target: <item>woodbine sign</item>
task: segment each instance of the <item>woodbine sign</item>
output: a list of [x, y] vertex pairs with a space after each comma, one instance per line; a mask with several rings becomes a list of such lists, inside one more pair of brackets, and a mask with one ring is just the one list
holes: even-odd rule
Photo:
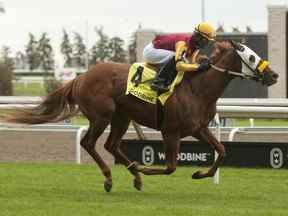
[[[248, 142], [223, 142], [226, 148], [227, 156], [224, 162], [224, 166], [253, 167], [288, 168], [288, 143]], [[165, 155], [162, 142], [157, 140], [141, 141], [143, 140], [122, 140], [122, 149], [131, 160], [135, 160], [144, 165], [150, 166], [151, 165], [161, 165], [165, 164], [166, 155]], [[192, 165], [207, 166], [212, 164], [214, 160], [214, 152], [208, 144], [194, 141], [182, 141], [180, 151], [177, 157], [178, 165]]]

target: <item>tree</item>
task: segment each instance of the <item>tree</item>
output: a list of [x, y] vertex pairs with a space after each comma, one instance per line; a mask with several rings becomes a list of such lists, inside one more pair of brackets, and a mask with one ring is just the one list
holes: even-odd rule
[[54, 69], [54, 60], [53, 49], [51, 45], [50, 44], [50, 40], [47, 35], [47, 33], [43, 33], [38, 43], [38, 53], [39, 51], [41, 61], [40, 65], [43, 70], [44, 68], [44, 83], [45, 89], [47, 93], [50, 93], [56, 89], [60, 86], [60, 83], [50, 74], [48, 74], [48, 71]]
[[111, 59], [111, 50], [109, 46], [109, 38], [103, 31], [103, 27], [99, 27], [101, 28], [95, 28], [95, 30], [99, 38], [99, 39], [93, 47], [92, 46], [91, 53], [91, 59], [90, 63], [92, 64], [96, 64], [98, 62], [104, 62], [110, 59]]
[[137, 58], [137, 54], [136, 50], [137, 46], [136, 42], [137, 40], [137, 32], [135, 31], [132, 35], [131, 39], [128, 46], [129, 59], [129, 63], [131, 63], [131, 64], [136, 62]]
[[110, 39], [108, 47], [109, 47], [111, 53], [111, 57], [110, 60], [116, 62], [126, 62], [126, 53], [123, 47], [124, 45], [124, 40], [123, 40], [119, 37], [114, 37]]
[[50, 40], [47, 35], [47, 33], [43, 33], [38, 43], [38, 47], [37, 47], [39, 55], [40, 55], [40, 67], [46, 71], [54, 69], [54, 62], [53, 49], [51, 45], [50, 44]]
[[250, 26], [246, 26], [246, 32], [248, 33], [252, 33], [253, 31], [251, 27]]
[[25, 54], [20, 51], [17, 51], [15, 57], [14, 61], [15, 65], [15, 68], [20, 69], [25, 69], [27, 65], [27, 59], [25, 55]]
[[73, 46], [74, 46], [73, 58], [77, 67], [85, 67], [86, 65], [86, 47], [83, 40], [82, 36], [79, 33], [75, 32], [74, 33], [74, 42]]
[[237, 26], [233, 27], [232, 28], [232, 33], [240, 33], [241, 32]]
[[0, 67], [0, 95], [3, 95], [8, 96], [13, 95], [13, 87], [12, 83], [14, 64], [13, 60], [10, 56], [10, 50], [9, 48], [4, 46], [1, 50]]
[[71, 44], [69, 36], [66, 30], [64, 28], [63, 30], [63, 36], [61, 46], [61, 53], [63, 54], [65, 62], [64, 63], [64, 67], [72, 67], [72, 59], [73, 51], [72, 42]]
[[222, 24], [218, 24], [218, 26], [216, 30], [217, 33], [224, 33], [225, 32], [224, 25]]
[[93, 45], [90, 51], [90, 54], [89, 65], [95, 65], [97, 62], [97, 49], [96, 45]]
[[33, 70], [39, 67], [40, 65], [40, 55], [38, 51], [38, 43], [35, 38], [35, 36], [31, 33], [29, 33], [29, 41], [27, 45], [26, 46], [26, 50], [25, 50], [28, 61], [30, 71], [31, 70]]

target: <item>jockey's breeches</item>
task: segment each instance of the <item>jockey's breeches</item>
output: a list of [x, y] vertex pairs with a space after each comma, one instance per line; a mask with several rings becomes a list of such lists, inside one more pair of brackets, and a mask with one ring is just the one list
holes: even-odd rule
[[154, 48], [153, 43], [148, 43], [150, 44], [146, 45], [143, 51], [143, 55], [145, 62], [152, 64], [164, 64], [168, 62], [171, 58], [175, 56], [175, 52], [169, 50], [159, 49]]

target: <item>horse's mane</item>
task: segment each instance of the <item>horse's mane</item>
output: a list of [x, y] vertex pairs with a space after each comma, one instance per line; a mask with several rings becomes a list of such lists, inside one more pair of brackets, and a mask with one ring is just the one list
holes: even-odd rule
[[216, 63], [219, 59], [219, 58], [223, 53], [224, 52], [232, 48], [231, 42], [230, 42], [226, 40], [224, 41], [215, 42], [214, 45], [212, 52], [210, 56], [211, 61], [213, 64], [217, 64]]
[[[219, 60], [223, 54], [223, 53], [232, 48], [231, 42], [226, 40], [222, 40], [224, 41], [218, 41], [213, 44], [213, 48], [210, 55], [210, 58], [209, 58], [212, 64], [216, 64]], [[197, 90], [200, 84], [201, 86], [201, 81], [204, 77], [207, 72], [208, 71], [203, 72], [186, 72], [183, 79], [189, 81], [190, 83], [192, 79], [193, 84], [191, 85], [190, 85], [193, 90], [191, 91], [197, 91]], [[204, 60], [202, 59], [206, 59], [209, 57], [206, 55], [202, 55], [200, 53], [196, 60], [197, 63], [202, 63], [200, 62]]]
[[[213, 44], [213, 47], [210, 55], [210, 59], [214, 64], [217, 63], [212, 61], [218, 60], [218, 59], [223, 52], [227, 50], [232, 48], [231, 42], [226, 40], [222, 40], [224, 41], [218, 41]], [[204, 59], [208, 59], [208, 56], [204, 54], [198, 54], [196, 57], [196, 61], [197, 63], [201, 63]]]
[[231, 42], [227, 40], [222, 40], [224, 41], [219, 41], [214, 43], [215, 46], [220, 48], [223, 49], [228, 49], [232, 48]]

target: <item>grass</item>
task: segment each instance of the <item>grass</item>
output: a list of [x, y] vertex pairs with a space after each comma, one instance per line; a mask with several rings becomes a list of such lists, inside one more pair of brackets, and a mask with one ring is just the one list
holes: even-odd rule
[[192, 170], [196, 172], [196, 167], [181, 167], [177, 169], [176, 173], [170, 176], [143, 176], [144, 186], [142, 193], [137, 191], [132, 187], [132, 178], [124, 168], [119, 166], [113, 166], [113, 179], [114, 183], [112, 192], [106, 193], [103, 189], [103, 178], [98, 170], [92, 165], [78, 165], [44, 164], [2, 164], [0, 166], [0, 215], [11, 216], [15, 215], [28, 216], [50, 216], [55, 215], [60, 216], [64, 215], [75, 216], [97, 215], [106, 216], [111, 215], [124, 216], [147, 215], [167, 216], [174, 215], [221, 216], [231, 215], [242, 216], [275, 216], [288, 215], [288, 208], [287, 204], [288, 194], [287, 170], [230, 168], [221, 168], [221, 185], [213, 185], [211, 179], [197, 181], [191, 179]]
[[[261, 127], [265, 126], [270, 127], [288, 127], [288, 120], [286, 119], [254, 119], [254, 126], [256, 127], [260, 126]], [[234, 125], [232, 126], [239, 127], [250, 127], [250, 124], [249, 119], [234, 119]]]
[[72, 120], [72, 124], [77, 125], [88, 125], [89, 123], [87, 119], [85, 117], [81, 116], [78, 116], [71, 119]]
[[31, 83], [26, 86], [22, 83], [14, 83], [13, 87], [13, 91], [15, 96], [45, 96], [46, 94], [46, 92], [43, 86], [39, 83]]

